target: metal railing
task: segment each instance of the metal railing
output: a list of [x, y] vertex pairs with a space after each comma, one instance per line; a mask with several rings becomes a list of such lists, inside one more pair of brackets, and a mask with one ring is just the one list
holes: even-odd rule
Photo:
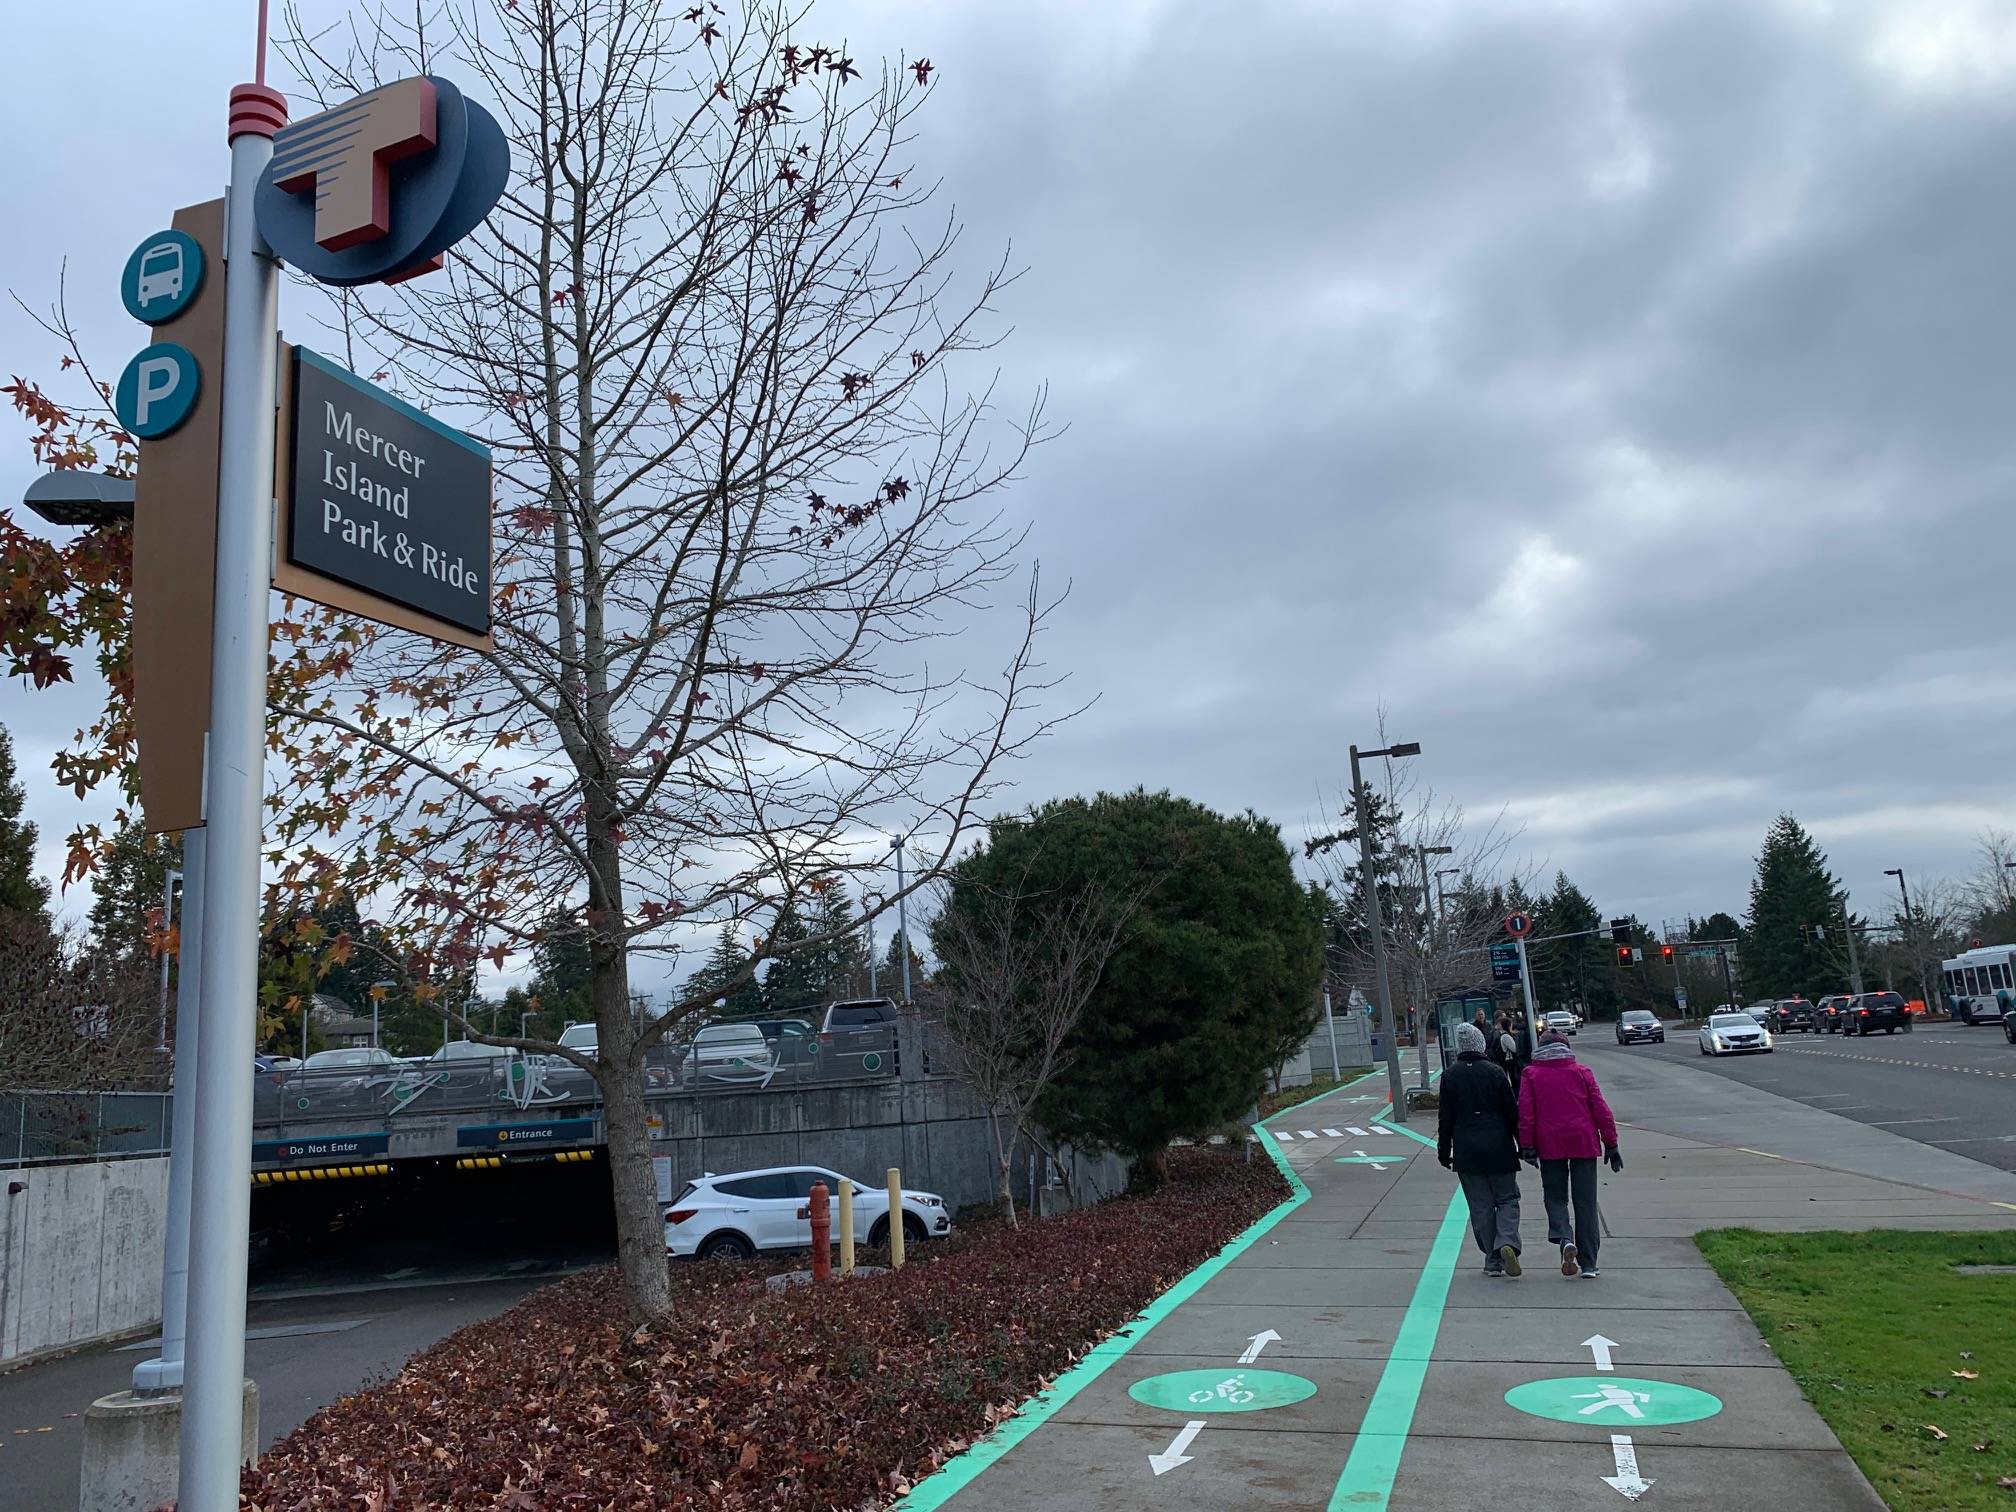
[[157, 1091], [37, 1091], [0, 1092], [0, 1165], [11, 1166], [162, 1154], [169, 1146], [170, 1094]]

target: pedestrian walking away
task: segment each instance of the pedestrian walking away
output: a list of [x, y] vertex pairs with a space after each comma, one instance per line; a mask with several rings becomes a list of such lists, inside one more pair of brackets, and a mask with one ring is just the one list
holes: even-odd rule
[[1518, 1104], [1507, 1074], [1488, 1059], [1485, 1031], [1475, 1023], [1465, 1023], [1456, 1028], [1457, 1058], [1441, 1079], [1438, 1118], [1438, 1160], [1457, 1174], [1469, 1209], [1473, 1235], [1484, 1256], [1485, 1276], [1520, 1276]]
[[1513, 1032], [1510, 1018], [1501, 1011], [1494, 1025], [1485, 1029], [1487, 1059], [1507, 1074], [1516, 1094], [1519, 1084], [1521, 1066], [1518, 1041]]
[[1555, 1030], [1544, 1033], [1521, 1081], [1518, 1097], [1518, 1143], [1521, 1157], [1540, 1165], [1549, 1241], [1560, 1247], [1562, 1275], [1572, 1278], [1597, 1278], [1601, 1238], [1596, 1164], [1599, 1157], [1606, 1159], [1613, 1171], [1622, 1171], [1616, 1122], [1591, 1069], [1577, 1061], [1564, 1035]]

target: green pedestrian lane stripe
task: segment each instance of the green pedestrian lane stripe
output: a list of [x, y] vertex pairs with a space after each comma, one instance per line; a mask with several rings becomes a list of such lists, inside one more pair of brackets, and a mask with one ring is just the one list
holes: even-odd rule
[[[1261, 1139], [1260, 1146], [1269, 1152], [1292, 1194], [1145, 1308], [1141, 1317], [1102, 1342], [1056, 1379], [1049, 1390], [1029, 1399], [1014, 1416], [917, 1485], [896, 1506], [896, 1512], [935, 1512], [1123, 1358], [1147, 1333], [1291, 1213], [1309, 1200], [1310, 1191], [1270, 1139]], [[1368, 1082], [1383, 1073], [1377, 1068], [1348, 1083], [1278, 1114], [1277, 1118], [1299, 1113]]]
[[1623, 1376], [1550, 1378], [1521, 1384], [1503, 1394], [1507, 1404], [1529, 1415], [1582, 1426], [1667, 1426], [1694, 1422], [1719, 1414], [1723, 1404], [1711, 1393], [1674, 1383]]
[[1182, 1413], [1204, 1413], [1258, 1411], [1298, 1403], [1316, 1394], [1317, 1385], [1303, 1377], [1278, 1371], [1247, 1368], [1223, 1369], [1172, 1372], [1143, 1379], [1130, 1387], [1128, 1395], [1145, 1405]]

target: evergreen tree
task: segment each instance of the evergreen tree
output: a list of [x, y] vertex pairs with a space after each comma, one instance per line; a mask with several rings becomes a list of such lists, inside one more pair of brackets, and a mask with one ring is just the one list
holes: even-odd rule
[[1846, 895], [1828, 869], [1825, 856], [1792, 815], [1782, 813], [1766, 835], [1751, 890], [1749, 916], [1743, 935], [1743, 976], [1746, 993], [1772, 997], [1802, 995], [1813, 999], [1845, 988], [1826, 942], [1814, 937], [1814, 926], [1829, 926], [1839, 919]]
[[48, 886], [35, 872], [36, 825], [21, 818], [26, 794], [18, 781], [11, 734], [0, 725], [0, 917], [25, 915], [47, 927]]
[[[903, 989], [903, 936], [898, 932], [892, 935], [879, 967], [879, 984], [881, 995], [891, 999], [900, 999]], [[911, 989], [913, 994], [926, 983], [926, 962], [916, 949], [914, 935], [910, 942], [909, 956]]]
[[819, 951], [819, 971], [823, 994], [830, 999], [854, 997], [866, 987], [866, 951], [856, 923], [854, 904], [844, 886], [836, 884], [822, 896], [814, 927], [815, 933], [834, 937]]
[[1225, 817], [1167, 793], [1136, 792], [1051, 802], [1024, 819], [993, 826], [985, 848], [958, 863], [952, 884], [1027, 891], [1035, 897], [1060, 896], [1108, 878], [1153, 884], [1128, 924], [1070, 1043], [1073, 1058], [1051, 1083], [1037, 1114], [1050, 1133], [1086, 1149], [1111, 1148], [1137, 1158], [1137, 1178], [1150, 1185], [1160, 1177], [1171, 1138], [1204, 1133], [1248, 1108], [1262, 1089], [1273, 1053], [1289, 1020], [1306, 1019], [1321, 980], [1321, 932], [1275, 826], [1252, 814]]
[[1619, 1010], [1620, 992], [1613, 945], [1603, 927], [1605, 922], [1595, 903], [1559, 870], [1551, 890], [1537, 905], [1534, 936], [1575, 935], [1533, 947], [1531, 953], [1536, 989], [1543, 1009], [1581, 1002], [1589, 1019], [1613, 1019]]
[[741, 948], [732, 925], [724, 928], [707, 960], [697, 971], [687, 990], [690, 995], [706, 991], [727, 1017], [741, 1019], [760, 1017], [764, 1015], [764, 997], [761, 984], [752, 976], [730, 992], [726, 987], [747, 967], [749, 956]]
[[89, 917], [92, 945], [99, 954], [118, 960], [131, 960], [148, 956], [148, 923], [163, 905], [167, 869], [181, 865], [179, 839], [171, 836], [149, 836], [140, 822], [129, 821], [118, 827], [94, 875], [94, 898]]
[[587, 932], [574, 909], [557, 909], [542, 922], [540, 937], [531, 951], [534, 973], [530, 986], [531, 994], [539, 999], [542, 1012], [558, 1013], [560, 1022], [584, 1022], [593, 1019], [591, 946]]
[[772, 940], [776, 952], [763, 978], [762, 1011], [771, 1016], [795, 1015], [825, 1002], [824, 965], [818, 952], [801, 947], [813, 937], [813, 931], [795, 908], [786, 909], [778, 921]]

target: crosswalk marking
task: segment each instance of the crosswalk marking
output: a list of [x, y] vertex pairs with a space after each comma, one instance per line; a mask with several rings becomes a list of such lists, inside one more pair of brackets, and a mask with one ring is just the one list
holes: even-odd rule
[[1314, 1139], [1318, 1137], [1313, 1131], [1305, 1130], [1297, 1131], [1302, 1139]]
[[1294, 1141], [1294, 1135], [1283, 1131], [1273, 1131], [1277, 1139], [1285, 1143], [1292, 1144]]
[[1367, 1137], [1368, 1133], [1366, 1129], [1355, 1126], [1347, 1126], [1350, 1134], [1356, 1137]]
[[1321, 1131], [1326, 1137], [1335, 1138], [1341, 1138], [1342, 1134], [1339, 1130], [1327, 1128]]

